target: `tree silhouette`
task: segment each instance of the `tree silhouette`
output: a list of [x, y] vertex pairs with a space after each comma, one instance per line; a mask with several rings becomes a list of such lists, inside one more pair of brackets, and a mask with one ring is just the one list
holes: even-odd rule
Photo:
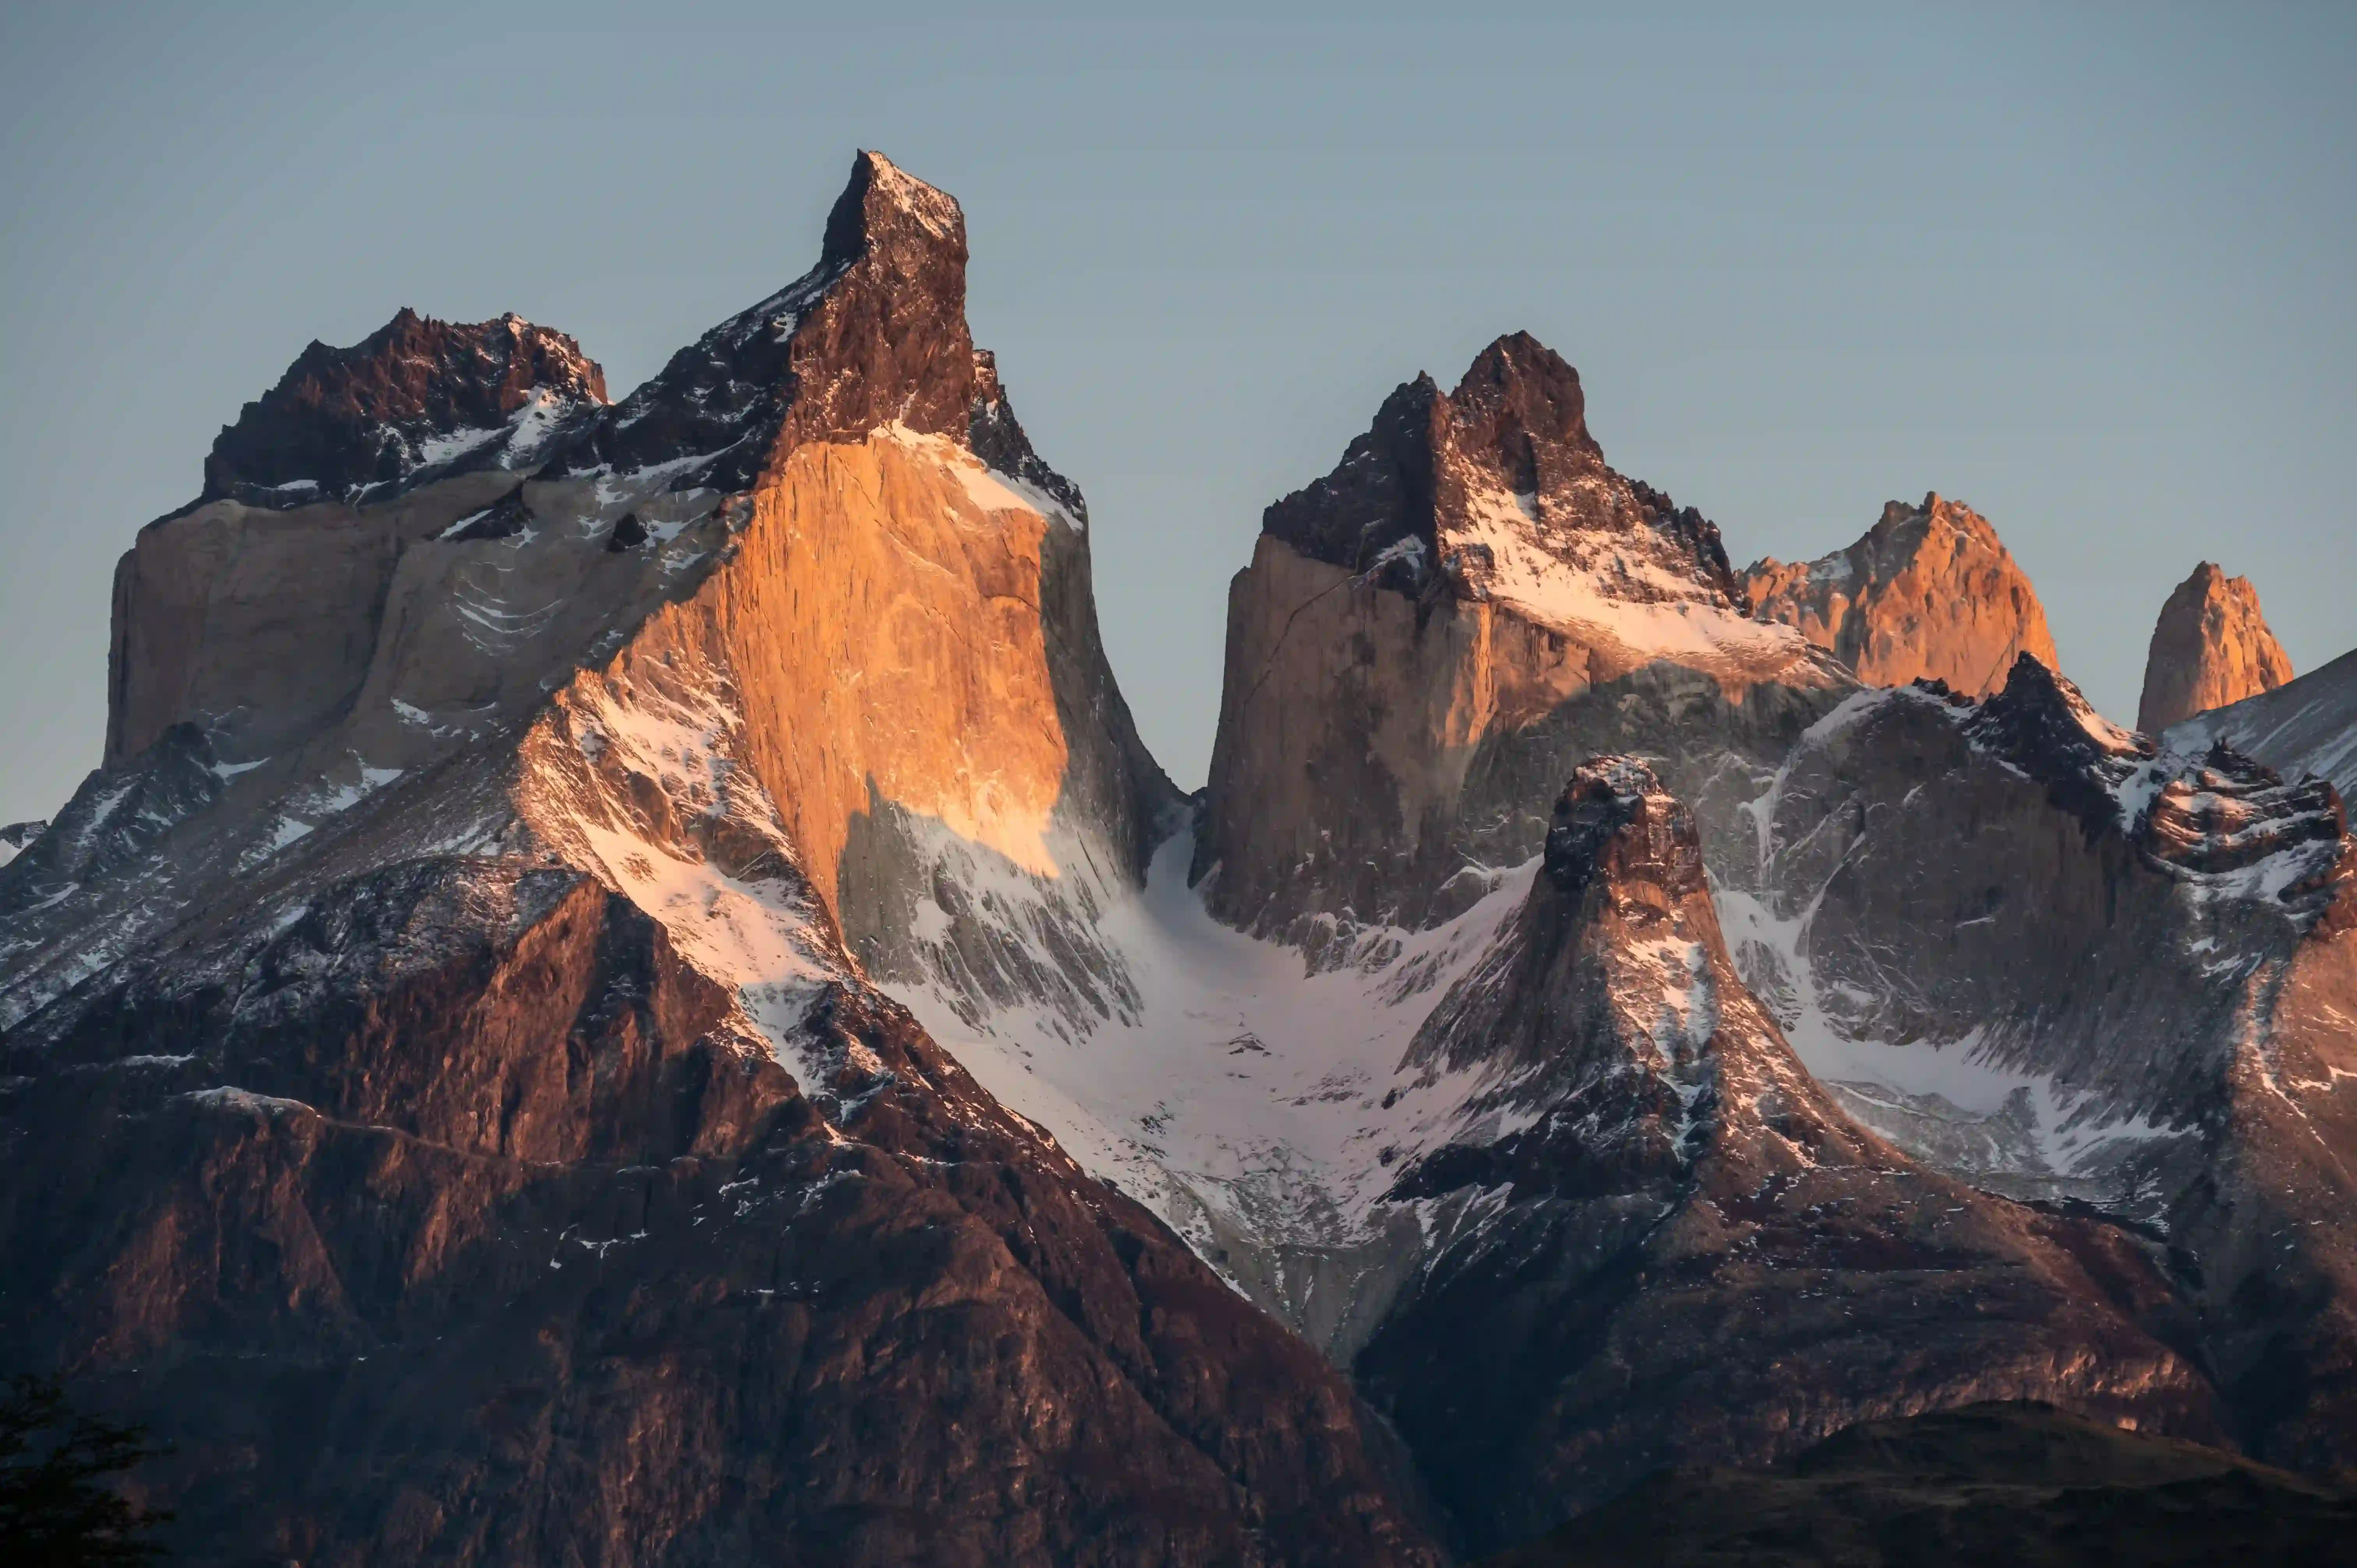
[[0, 1560], [14, 1568], [73, 1568], [151, 1563], [162, 1555], [162, 1548], [143, 1537], [146, 1530], [172, 1516], [132, 1504], [102, 1482], [135, 1467], [156, 1451], [146, 1444], [145, 1427], [114, 1423], [72, 1412], [55, 1380], [19, 1375], [10, 1380], [0, 1404]]

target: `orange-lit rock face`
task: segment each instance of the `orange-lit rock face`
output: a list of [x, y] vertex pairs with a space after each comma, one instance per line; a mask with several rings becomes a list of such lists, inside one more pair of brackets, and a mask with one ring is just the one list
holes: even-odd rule
[[884, 431], [860, 441], [800, 446], [759, 489], [737, 555], [697, 596], [715, 618], [741, 686], [752, 763], [785, 813], [819, 890], [831, 903], [852, 818], [881, 800], [929, 818], [1039, 876], [1057, 874], [1045, 840], [1068, 762], [1039, 612], [1042, 541], [1051, 523], [949, 442]]
[[1891, 501], [1878, 522], [1854, 544], [1813, 562], [1760, 561], [1747, 571], [1745, 587], [1751, 611], [1760, 618], [1792, 626], [1849, 665], [1862, 682], [1888, 686], [1932, 678], [1977, 699], [2000, 690], [2019, 654], [2027, 651], [2051, 670], [2061, 668], [2041, 606], [2029, 581], [1986, 521], [1962, 504], [1931, 494], [1920, 508]]
[[2204, 562], [2172, 593], [2160, 612], [2150, 642], [2139, 708], [2138, 727], [2153, 734], [2192, 716], [2276, 689], [2294, 678], [2293, 666], [2264, 620], [2255, 589], [2247, 578], [2227, 578], [2216, 564]]

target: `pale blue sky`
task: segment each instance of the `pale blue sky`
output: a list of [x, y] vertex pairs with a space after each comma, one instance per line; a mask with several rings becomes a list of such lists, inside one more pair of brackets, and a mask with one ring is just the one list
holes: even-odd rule
[[1182, 785], [1200, 782], [1218, 701], [1224, 596], [1269, 499], [1327, 469], [1392, 385], [1425, 368], [1448, 383], [1490, 337], [1525, 328], [1578, 365], [1609, 458], [1719, 521], [1736, 559], [1820, 553], [1857, 536], [1891, 496], [1959, 495], [1991, 518], [2035, 577], [2068, 669], [2115, 717], [2132, 718], [2146, 639], [2164, 594], [2205, 555], [2256, 581], [2270, 619], [2302, 670], [2357, 645], [2357, 336], [2349, 266], [2357, 230], [2357, 7], [1763, 7], [1383, 13], [1266, 5], [1175, 21], [895, 8], [880, 21], [769, 5], [9, 5], [0, 31], [0, 822], [50, 812], [97, 758], [102, 730], [109, 573], [138, 525], [192, 496], [210, 436], [311, 338], [353, 342], [404, 305], [459, 320], [513, 310], [577, 335], [621, 394], [704, 328], [806, 268], [854, 148], [874, 145], [963, 201], [974, 245], [971, 312], [1041, 451], [1090, 495], [1107, 641], [1146, 735]]

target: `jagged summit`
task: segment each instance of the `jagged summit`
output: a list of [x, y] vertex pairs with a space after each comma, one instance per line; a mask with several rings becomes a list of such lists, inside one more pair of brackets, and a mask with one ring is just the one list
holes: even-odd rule
[[2150, 641], [2138, 712], [2138, 728], [2154, 734], [2198, 714], [2275, 690], [2294, 679], [2294, 666], [2265, 622], [2255, 588], [2247, 578], [2228, 578], [2218, 564], [2204, 561], [2170, 594], [2158, 616]]
[[1307, 943], [1370, 921], [1415, 926], [1458, 912], [1496, 871], [1536, 853], [1546, 820], [1535, 808], [1586, 756], [1627, 750], [1696, 761], [1677, 781], [1723, 795], [1732, 778], [1688, 732], [1716, 727], [1699, 715], [1733, 710], [1748, 767], [1769, 768], [1784, 741], [1854, 683], [1835, 660], [1791, 628], [1756, 621], [1743, 608], [1717, 528], [1698, 511], [1610, 468], [1586, 424], [1584, 388], [1571, 365], [1524, 333], [1491, 343], [1449, 393], [1424, 374], [1396, 388], [1329, 473], [1268, 507], [1250, 566], [1230, 588], [1227, 674], [1194, 870], [1222, 916], [1263, 932], [1289, 929]]
[[510, 315], [477, 324], [443, 323], [404, 306], [387, 325], [352, 347], [338, 349], [314, 339], [276, 384], [221, 431], [205, 465], [204, 501], [231, 497], [253, 505], [296, 506], [404, 484], [418, 476], [492, 465], [521, 467], [536, 456], [560, 427], [607, 401], [603, 371], [571, 338]]
[[1966, 505], [1932, 492], [1919, 505], [1889, 500], [1877, 522], [1857, 542], [1814, 561], [1787, 564], [1767, 557], [1747, 568], [1741, 593], [1758, 618], [1792, 626], [1839, 659], [1868, 684], [1897, 686], [1922, 678], [1937, 680], [1969, 696], [1985, 696], [2001, 688], [2019, 654], [2028, 652], [2053, 669], [2060, 665], [2041, 605], [2031, 585], [1989, 523]]
[[954, 199], [898, 169], [878, 153], [862, 152], [829, 216], [820, 261], [795, 282], [706, 332], [572, 444], [556, 467], [565, 473], [635, 472], [663, 463], [672, 489], [748, 489], [793, 447], [806, 441], [854, 438], [889, 424], [967, 443], [977, 395], [974, 351], [965, 315], [967, 249], [963, 215]]
[[2048, 788], [2050, 800], [2084, 821], [2090, 832], [2126, 825], [2129, 813], [2118, 790], [2138, 764], [2155, 757], [2155, 743], [2103, 719], [2072, 682], [2027, 650], [2017, 656], [2003, 688], [1964, 723], [1967, 736]]
[[1544, 874], [1563, 893], [1577, 892], [1600, 877], [1635, 878], [1656, 886], [1665, 898], [1680, 898], [1705, 886], [1698, 836], [1691, 813], [1663, 789], [1652, 770], [1640, 759], [1608, 756], [1580, 767], [1556, 803], [1544, 851]]
[[1611, 470], [1586, 424], [1584, 392], [1575, 368], [1527, 333], [1516, 332], [1491, 342], [1448, 394], [1426, 373], [1395, 388], [1331, 473], [1267, 508], [1263, 532], [1308, 559], [1332, 564], [1421, 601], [1444, 593], [1462, 600], [1497, 602], [1536, 624], [1595, 639], [1615, 661], [1641, 663], [1659, 651], [1693, 662], [1753, 671], [1792, 663], [1797, 643], [1746, 622], [1717, 528], [1697, 511]]
[[1602, 464], [1603, 454], [1586, 426], [1584, 395], [1577, 369], [1526, 332], [1518, 331], [1495, 339], [1476, 357], [1449, 397], [1460, 450], [1486, 452], [1515, 492], [1537, 491]]

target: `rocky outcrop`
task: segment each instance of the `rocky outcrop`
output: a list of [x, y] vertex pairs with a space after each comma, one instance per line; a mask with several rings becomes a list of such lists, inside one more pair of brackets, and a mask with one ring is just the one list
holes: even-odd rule
[[1712, 902], [1695, 819], [1641, 763], [1609, 757], [1580, 768], [1556, 804], [1541, 874], [1504, 938], [1432, 1011], [1411, 1053], [1431, 1073], [1491, 1064], [1493, 1129], [1434, 1149], [1402, 1168], [1393, 1198], [1419, 1206], [1428, 1239], [1426, 1259], [1355, 1363], [1363, 1387], [1397, 1426], [1471, 1550], [1491, 1551], [1530, 1537], [1669, 1460], [1765, 1463], [1861, 1420], [1990, 1398], [2034, 1398], [2194, 1435], [2218, 1435], [2205, 1379], [2175, 1342], [2187, 1327], [2162, 1271], [2133, 1238], [2099, 1225], [2040, 1216], [1919, 1167], [1853, 1122], [1806, 1072], [1735, 969]]
[[1106, 1017], [1130, 984], [1082, 916], [1130, 886], [1175, 796], [1137, 742], [1098, 644], [1078, 494], [1039, 462], [963, 325], [963, 220], [950, 198], [863, 154], [812, 274], [710, 334], [629, 401], [559, 427], [528, 465], [461, 463], [297, 507], [218, 497], [145, 530], [119, 575], [110, 758], [0, 882], [0, 1138], [21, 1178], [0, 1196], [0, 1355], [68, 1372], [177, 1444], [160, 1487], [190, 1556], [243, 1561], [703, 1563], [763, 1551], [840, 1563], [1431, 1563], [1389, 1440], [1317, 1355], [1231, 1291], [1150, 1213], [1092, 1180], [1039, 1126], [1005, 1109], [869, 978], [893, 972]]
[[2138, 729], [2156, 734], [2193, 716], [2276, 689], [2295, 678], [2292, 664], [2265, 622], [2255, 586], [2245, 578], [2227, 578], [2218, 565], [2204, 561], [2169, 596], [2157, 620], [2148, 650], [2137, 720]]
[[1090, 1182], [1033, 1130], [1006, 1115], [898, 1009], [851, 983], [819, 996], [803, 1030], [831, 1067], [800, 1082], [734, 1024], [732, 994], [683, 961], [657, 920], [572, 869], [447, 860], [399, 865], [324, 891], [285, 919], [248, 923], [111, 975], [100, 993], [9, 1032], [0, 1124], [20, 1174], [1, 1208], [9, 1363], [59, 1365], [175, 1444], [156, 1487], [180, 1507], [174, 1541], [192, 1556], [384, 1562], [706, 1563], [756, 1540], [848, 1563], [1426, 1562], [1387, 1498], [1340, 1380], [1221, 1284], [1148, 1215]]
[[2044, 612], [2028, 578], [1987, 521], [1963, 504], [1932, 493], [1919, 507], [1891, 500], [1876, 524], [1854, 544], [1813, 562], [1787, 564], [1763, 558], [1744, 573], [1743, 596], [1752, 613], [1764, 620], [1793, 627], [1873, 685], [1894, 686], [1929, 678], [1975, 698], [1999, 691], [2020, 654], [2029, 653], [2053, 670], [2060, 668]]
[[1584, 422], [1584, 392], [1572, 367], [1523, 334], [1487, 348], [1449, 394], [1424, 376], [1397, 389], [1329, 476], [1270, 507], [1252, 564], [1231, 586], [1226, 682], [1195, 869], [1216, 913], [1247, 929], [1315, 945], [1363, 925], [1426, 926], [1460, 912], [1494, 884], [1493, 872], [1534, 854], [1546, 829], [1541, 802], [1574, 763], [1598, 751], [1639, 750], [1665, 758], [1707, 812], [1759, 774], [1849, 682], [1797, 633], [1745, 616], [1713, 524], [1609, 468]]
[[0, 826], [0, 865], [4, 865], [20, 854], [42, 835], [48, 826], [47, 821], [28, 821]]

